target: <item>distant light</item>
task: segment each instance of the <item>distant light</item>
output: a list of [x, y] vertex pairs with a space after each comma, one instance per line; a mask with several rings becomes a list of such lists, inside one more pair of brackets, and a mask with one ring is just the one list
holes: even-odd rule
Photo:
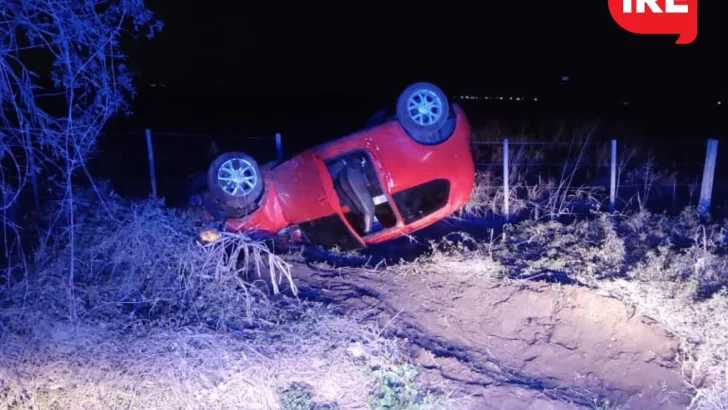
[[567, 75], [562, 75], [561, 77], [561, 81], [564, 82], [568, 82], [570, 77]]
[[516, 97], [516, 101], [521, 101], [521, 98], [520, 97]]
[[156, 84], [150, 84], [150, 87], [156, 87]]
[[536, 97], [534, 97], [533, 101], [538, 101], [538, 98]]
[[503, 97], [501, 96], [498, 97], [499, 100], [503, 100]]
[[717, 101], [717, 105], [721, 105], [722, 103], [722, 101]]

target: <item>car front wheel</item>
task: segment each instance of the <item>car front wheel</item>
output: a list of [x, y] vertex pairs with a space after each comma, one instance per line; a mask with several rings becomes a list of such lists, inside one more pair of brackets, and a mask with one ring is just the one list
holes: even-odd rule
[[263, 193], [264, 185], [263, 176], [257, 162], [248, 154], [241, 152], [227, 152], [220, 155], [213, 161], [208, 169], [207, 175], [208, 189], [219, 206], [219, 210], [223, 210], [225, 218], [239, 218], [248, 214], [257, 208], [257, 203]]

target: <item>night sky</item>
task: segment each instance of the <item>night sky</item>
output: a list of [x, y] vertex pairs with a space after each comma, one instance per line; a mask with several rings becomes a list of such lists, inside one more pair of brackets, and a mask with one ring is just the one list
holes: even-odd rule
[[723, 21], [726, 7], [706, 1], [700, 3], [699, 34], [695, 43], [685, 46], [674, 45], [675, 36], [639, 36], [624, 31], [611, 20], [606, 0], [557, 1], [461, 2], [398, 2], [387, 5], [364, 2], [346, 2], [337, 6], [302, 4], [293, 2], [239, 3], [208, 0], [202, 3], [156, 0], [146, 3], [165, 23], [164, 32], [135, 51], [144, 82], [204, 86], [215, 82], [264, 89], [336, 90], [360, 87], [370, 89], [399, 87], [416, 80], [433, 81], [451, 89], [466, 90], [514, 88], [525, 91], [548, 87], [565, 74], [580, 88], [598, 93], [606, 90], [671, 97], [688, 92], [720, 97], [727, 89], [728, 60], [724, 58], [726, 31]]
[[[698, 39], [690, 46], [675, 45], [676, 35], [644, 36], [627, 33], [612, 20], [605, 0], [453, 2], [392, 2], [388, 5], [362, 2], [342, 2], [337, 6], [290, 2], [245, 2], [148, 0], [147, 5], [166, 23], [163, 32], [151, 40], [141, 39], [127, 50], [133, 64], [140, 72], [133, 116], [121, 118], [106, 128], [115, 131], [124, 130], [139, 137], [109, 138], [122, 145], [125, 159], [145, 158], [146, 147], [139, 129], [153, 129], [160, 170], [170, 177], [183, 174], [178, 160], [163, 162], [185, 150], [200, 161], [207, 160], [199, 155], [213, 138], [223, 150], [263, 150], [253, 155], [274, 155], [272, 140], [240, 140], [239, 135], [271, 136], [280, 131], [285, 137], [284, 149], [288, 154], [351, 132], [362, 126], [380, 108], [393, 108], [398, 93], [412, 81], [432, 81], [451, 94], [538, 95], [538, 103], [484, 103], [459, 100], [475, 122], [502, 119], [517, 123], [526, 118], [532, 126], [551, 123], [551, 119], [596, 117], [603, 121], [602, 137], [653, 138], [660, 140], [691, 137], [702, 144], [702, 137], [727, 135], [725, 112], [728, 107], [728, 60], [723, 55], [726, 51], [725, 5], [719, 11], [717, 1], [701, 2]], [[564, 89], [577, 90], [577, 97], [550, 98]], [[168, 132], [201, 134], [207, 137], [163, 137]], [[621, 103], [622, 96], [630, 98], [628, 106]], [[570, 76], [567, 84], [560, 81], [562, 75]], [[147, 86], [165, 84], [166, 88]]]

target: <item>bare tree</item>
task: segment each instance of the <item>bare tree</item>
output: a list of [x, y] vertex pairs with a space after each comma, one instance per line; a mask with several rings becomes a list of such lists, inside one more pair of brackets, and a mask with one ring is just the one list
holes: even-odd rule
[[[66, 222], [68, 239], [73, 247], [74, 206], [72, 177], [79, 172], [88, 173], [86, 166], [102, 128], [110, 117], [128, 108], [128, 103], [133, 94], [132, 73], [124, 64], [125, 56], [120, 45], [124, 34], [152, 37], [162, 26], [142, 0], [4, 0], [0, 6], [0, 170], [1, 207], [7, 255], [9, 213], [30, 181], [37, 202], [39, 188], [34, 182], [43, 174], [45, 182], [55, 180], [61, 206], [57, 219]], [[72, 249], [68, 280], [69, 298], [73, 301], [74, 259]]]

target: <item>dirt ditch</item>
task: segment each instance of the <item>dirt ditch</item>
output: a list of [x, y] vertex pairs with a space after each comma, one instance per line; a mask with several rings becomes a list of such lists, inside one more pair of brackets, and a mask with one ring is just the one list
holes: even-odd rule
[[394, 275], [390, 272], [373, 272], [355, 268], [321, 269], [305, 264], [296, 264], [294, 270], [302, 298], [330, 303], [346, 312], [367, 313], [378, 321], [386, 333], [407, 340], [409, 358], [420, 370], [422, 383], [429, 386], [439, 386], [444, 380], [455, 384], [458, 396], [468, 397], [473, 409], [577, 409], [610, 408], [650, 410], [655, 409], [685, 409], [690, 400], [690, 393], [683, 381], [675, 364], [678, 343], [664, 331], [619, 301], [600, 296], [589, 290], [573, 286], [531, 282], [512, 284], [497, 283], [477, 276], [451, 275]]

